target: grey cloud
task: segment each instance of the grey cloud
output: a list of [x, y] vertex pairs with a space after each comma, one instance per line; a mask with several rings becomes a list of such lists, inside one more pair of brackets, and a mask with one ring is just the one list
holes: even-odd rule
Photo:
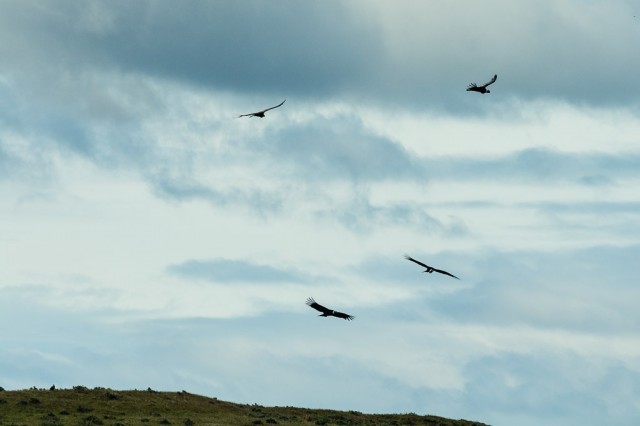
[[[139, 68], [152, 73], [164, 73], [190, 82], [194, 81], [220, 88], [230, 88], [251, 92], [268, 87], [271, 92], [317, 93], [325, 90], [334, 91], [365, 72], [373, 63], [374, 44], [369, 40], [375, 37], [373, 30], [365, 31], [344, 8], [341, 4], [274, 2], [249, 1], [229, 3], [191, 2], [188, 7], [181, 5], [150, 3], [140, 3], [141, 13], [121, 15], [118, 30], [98, 42], [125, 67]], [[141, 15], [147, 18], [141, 22], [136, 18]]]
[[305, 282], [307, 278], [298, 273], [245, 261], [225, 259], [213, 259], [209, 260], [191, 260], [178, 264], [172, 265], [168, 267], [168, 272], [180, 276], [191, 279], [198, 279], [223, 283], [234, 282]]
[[[456, 111], [481, 113], [488, 105], [513, 97], [528, 99], [559, 99], [577, 104], [629, 105], [638, 108], [637, 96], [640, 86], [635, 76], [640, 60], [632, 40], [640, 40], [640, 30], [631, 21], [633, 1], [622, 1], [611, 7], [604, 3], [599, 3], [586, 10], [579, 1], [559, 3], [551, 1], [509, 3], [498, 0], [483, 3], [481, 8], [472, 1], [432, 4], [415, 7], [416, 2], [406, 1], [405, 5], [414, 7], [407, 9], [420, 12], [419, 17], [395, 15], [398, 44], [404, 47], [411, 46], [391, 74], [393, 82], [375, 81], [380, 84], [379, 92], [399, 90], [407, 91], [403, 97], [406, 101], [421, 96], [425, 104], [452, 113]], [[494, 73], [498, 73], [498, 80], [491, 95], [471, 96], [463, 92], [468, 82], [484, 82]], [[417, 31], [423, 39], [414, 40]], [[405, 29], [413, 22], [413, 31]]]
[[[365, 197], [361, 197], [346, 208], [336, 213], [339, 220], [349, 228], [353, 229], [368, 230], [375, 227], [385, 227], [391, 225], [400, 226], [422, 227], [426, 232], [433, 231], [442, 233], [445, 229], [445, 225], [430, 215], [423, 209], [417, 206], [405, 205], [379, 206], [375, 206]], [[322, 212], [319, 217], [331, 214], [330, 212]]]
[[640, 202], [617, 202], [596, 201], [592, 202], [573, 202], [569, 203], [551, 202], [543, 202], [532, 204], [524, 204], [525, 206], [534, 207], [542, 211], [548, 212], [565, 213], [587, 213], [604, 214], [637, 213], [640, 209]]
[[637, 314], [633, 302], [638, 296], [633, 269], [640, 250], [639, 246], [619, 247], [600, 246], [587, 249], [563, 252], [537, 253], [519, 252], [487, 254], [484, 258], [476, 258], [471, 264], [469, 279], [473, 284], [470, 288], [463, 289], [452, 296], [443, 296], [433, 301], [432, 308], [444, 315], [465, 322], [497, 324], [527, 324], [535, 327], [556, 328], [594, 332], [627, 331], [635, 330], [640, 324], [640, 314]]
[[76, 310], [54, 305], [51, 301], [60, 298], [63, 306], [67, 297], [91, 297], [103, 300], [113, 295], [106, 291], [80, 287], [75, 290], [56, 290], [44, 284], [37, 285], [17, 285], [0, 288], [0, 322], [13, 325], [3, 329], [3, 338], [6, 343], [0, 351], [0, 372], [5, 388], [24, 389], [34, 386], [46, 388], [54, 384], [59, 387], [70, 387], [76, 385], [113, 386], [113, 377], [104, 377], [101, 372], [104, 369], [96, 369], [94, 365], [102, 365], [107, 369], [107, 357], [103, 354], [112, 354], [123, 336], [115, 331], [118, 328], [104, 319], [117, 317], [122, 312], [115, 312], [110, 309], [91, 309], [91, 314], [86, 314], [87, 307], [77, 304]]
[[4, 142], [0, 135], [0, 180], [10, 178], [22, 173], [27, 169], [26, 165], [23, 159], [16, 155], [4, 146]]
[[560, 178], [567, 177], [577, 182], [588, 180], [595, 174], [602, 176], [611, 175], [623, 176], [636, 175], [640, 165], [640, 155], [632, 154], [615, 154], [581, 153], [576, 154], [556, 152], [552, 150], [542, 149], [529, 149], [520, 152], [514, 156], [511, 168], [515, 171], [518, 170], [524, 173], [529, 173], [538, 178]]
[[[217, 205], [243, 205], [263, 214], [283, 211], [292, 194], [308, 198], [310, 192], [316, 199], [328, 182], [345, 182], [357, 195], [348, 212], [336, 218], [349, 227], [365, 229], [377, 223], [392, 224], [409, 223], [420, 226], [439, 227], [437, 221], [415, 205], [374, 206], [369, 202], [366, 188], [370, 183], [388, 180], [426, 180], [426, 171], [420, 163], [398, 143], [369, 133], [356, 117], [345, 116], [334, 119], [319, 119], [313, 122], [268, 131], [263, 135], [225, 142], [234, 148], [221, 156], [208, 154], [197, 160], [209, 167], [223, 170], [230, 166], [242, 166], [255, 181], [269, 181], [278, 183], [276, 188], [267, 189], [249, 188], [243, 184], [203, 182], [191, 166], [195, 155], [187, 150], [164, 153], [149, 146], [149, 153], [132, 156], [132, 159], [149, 157], [154, 160], [140, 163], [143, 175], [159, 196], [180, 200], [203, 199]], [[316, 210], [318, 218], [335, 217], [333, 210]], [[457, 231], [464, 232], [463, 227], [457, 226]]]
[[603, 187], [608, 186], [614, 183], [611, 179], [603, 175], [596, 174], [594, 175], [586, 175], [579, 179], [578, 182], [586, 186], [595, 187]]
[[264, 214], [276, 212], [281, 209], [282, 199], [277, 193], [269, 193], [256, 190], [237, 188], [230, 188], [218, 189], [214, 186], [205, 184], [197, 181], [195, 177], [191, 176], [175, 176], [166, 171], [161, 174], [155, 173], [147, 177], [153, 189], [158, 196], [175, 200], [186, 201], [196, 199], [201, 199], [206, 200], [215, 205], [222, 206], [234, 205], [238, 204], [250, 207], [255, 212], [260, 212]]
[[337, 209], [333, 207], [329, 208], [322, 208], [315, 213], [315, 217], [320, 220], [337, 220], [346, 227], [354, 231], [367, 232], [373, 229], [379, 229], [392, 226], [417, 229], [421, 232], [440, 235], [446, 235], [453, 238], [467, 236], [470, 232], [465, 223], [458, 218], [451, 218], [446, 222], [431, 215], [425, 207], [414, 203], [394, 203], [386, 205], [373, 205], [366, 191], [357, 191], [349, 203]]
[[[150, 138], [142, 135], [141, 116], [134, 120], [134, 115], [124, 111], [114, 112], [127, 103], [127, 99], [113, 99], [112, 112], [104, 111], [101, 100], [94, 96], [104, 90], [103, 84], [110, 84], [108, 93], [116, 98], [131, 88], [130, 83], [100, 79], [86, 86], [73, 88], [69, 87], [50, 97], [47, 93], [36, 94], [12, 84], [7, 87], [7, 93], [15, 103], [9, 105], [0, 100], [0, 108], [9, 112], [1, 123], [5, 125], [0, 131], [6, 131], [7, 138], [12, 137], [19, 142], [11, 144], [24, 162], [46, 162], [55, 154], [67, 155], [72, 154], [85, 158], [99, 165], [114, 168], [133, 165], [137, 167], [143, 165], [154, 164], [161, 153]], [[9, 149], [8, 141], [0, 140], [5, 152]], [[56, 87], [55, 78], [48, 82], [50, 87]]]
[[47, 46], [39, 53], [65, 67], [75, 63], [99, 68], [138, 72], [211, 87], [252, 92], [258, 91], [311, 93], [334, 92], [360, 76], [374, 64], [378, 35], [373, 29], [358, 23], [341, 3], [303, 3], [278, 1], [266, 3], [259, 1], [220, 3], [190, 1], [179, 5], [149, 1], [129, 2], [124, 1], [81, 3], [67, 1], [51, 6], [26, 1], [14, 5], [6, 12], [8, 26], [17, 30], [29, 28], [28, 38], [22, 42], [32, 48]]
[[583, 424], [596, 425], [606, 423], [632, 424], [639, 414], [637, 408], [632, 408], [640, 390], [640, 375], [617, 363], [601, 368], [594, 368], [591, 360], [557, 355], [552, 352], [540, 352], [531, 354], [504, 353], [500, 355], [475, 359], [465, 369], [465, 376], [468, 381], [464, 393], [460, 395], [461, 414], [470, 409], [493, 424], [510, 424], [516, 417], [519, 425], [532, 426], [542, 423], [549, 425]]
[[361, 182], [391, 179], [425, 179], [426, 175], [422, 165], [407, 151], [399, 144], [388, 139], [371, 134], [365, 129], [356, 117], [343, 116], [332, 119], [319, 118], [313, 122], [302, 125], [294, 125], [267, 136], [268, 143], [265, 149], [274, 161], [286, 161], [301, 175], [307, 180], [345, 179], [357, 182]]
[[445, 161], [435, 161], [427, 158], [423, 159], [431, 179], [473, 180], [482, 179], [490, 180], [508, 178], [512, 180], [544, 182], [549, 181], [559, 182], [559, 180], [593, 187], [594, 181], [599, 185], [614, 184], [618, 178], [636, 177], [640, 168], [640, 155], [634, 154], [611, 154], [586, 152], [576, 153], [561, 152], [545, 148], [530, 148], [502, 157], [491, 159], [480, 159], [460, 157], [452, 157]]
[[203, 199], [209, 200], [215, 204], [224, 205], [228, 203], [228, 197], [216, 190], [198, 182], [194, 182], [192, 176], [175, 177], [155, 174], [155, 176], [149, 178], [153, 188], [158, 196], [163, 197], [180, 200]]
[[[631, 17], [632, 2], [613, 8], [584, 10], [586, 25], [567, 11], [582, 4], [536, 2], [508, 5], [499, 1], [485, 2], [483, 19], [469, 19], [468, 12], [478, 6], [472, 2], [428, 6], [414, 16], [384, 15], [385, 6], [360, 4], [362, 8], [382, 9], [381, 17], [358, 11], [358, 3], [336, 2], [303, 3], [280, 1], [207, 2], [194, 0], [179, 4], [149, 1], [76, 2], [69, 0], [50, 5], [27, 0], [4, 5], [0, 51], [15, 77], [41, 79], [41, 88], [65, 74], [81, 75], [95, 71], [145, 75], [252, 96], [256, 94], [314, 99], [345, 96], [390, 106], [444, 110], [451, 114], [482, 113], [488, 102], [499, 103], [514, 97], [563, 99], [573, 103], [637, 106], [638, 81], [635, 77], [640, 60], [631, 46], [640, 33]], [[495, 91], [488, 97], [465, 93], [464, 89], [470, 81], [481, 81], [494, 73], [500, 74]], [[401, 40], [390, 41], [382, 20], [396, 21], [395, 26], [403, 28]], [[423, 15], [422, 24], [411, 28], [401, 23]], [[410, 14], [414, 7], [393, 6]]]
[[640, 210], [640, 203], [630, 202], [595, 202], [591, 203], [577, 202], [575, 203], [553, 203], [525, 204], [524, 206], [537, 211], [557, 229], [562, 229], [567, 238], [578, 237], [589, 235], [593, 238], [598, 238], [604, 241], [609, 241], [614, 238], [621, 242], [636, 243], [635, 237], [640, 231], [640, 224], [637, 219], [637, 215]]

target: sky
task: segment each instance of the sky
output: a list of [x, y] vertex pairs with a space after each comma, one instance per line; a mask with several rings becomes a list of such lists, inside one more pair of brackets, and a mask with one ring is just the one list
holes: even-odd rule
[[[640, 5], [634, 0], [346, 1], [73, 1], [1, 0], [0, 7], [0, 384], [5, 389], [76, 386], [186, 391], [240, 403], [393, 413], [411, 412], [480, 421], [493, 425], [637, 425], [640, 421], [640, 287], [637, 277], [640, 241]], [[356, 316], [354, 321], [320, 317], [304, 303], [309, 296], [325, 306]], [[403, 258], [405, 254], [462, 278], [427, 273]], [[498, 75], [489, 95], [464, 91], [470, 82], [483, 83]], [[285, 101], [263, 118], [238, 117]]]

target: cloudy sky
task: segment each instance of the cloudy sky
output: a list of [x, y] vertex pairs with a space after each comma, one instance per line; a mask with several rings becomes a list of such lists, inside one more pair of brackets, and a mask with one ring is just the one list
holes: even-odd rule
[[[6, 389], [76, 385], [192, 392], [238, 402], [380, 412], [410, 412], [476, 420], [495, 425], [639, 424], [640, 418], [640, 287], [637, 276], [640, 242], [640, 5], [636, 0], [338, 1], [157, 1], [1, 0], [0, 13], [0, 385]], [[303, 302], [308, 298], [356, 316], [353, 322], [320, 317]], [[404, 253], [458, 275], [462, 280], [426, 273], [403, 258]], [[496, 72], [498, 79], [487, 96], [464, 91], [469, 82], [485, 83]], [[280, 103], [287, 102], [264, 119], [236, 117]]]

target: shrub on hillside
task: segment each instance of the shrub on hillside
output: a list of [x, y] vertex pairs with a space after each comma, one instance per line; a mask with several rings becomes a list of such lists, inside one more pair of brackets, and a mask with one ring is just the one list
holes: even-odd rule
[[61, 419], [57, 417], [54, 413], [49, 413], [41, 417], [41, 426], [63, 426], [64, 424]]
[[82, 419], [78, 424], [78, 426], [86, 426], [103, 425], [103, 421], [101, 420], [97, 417], [93, 415], [91, 415]]

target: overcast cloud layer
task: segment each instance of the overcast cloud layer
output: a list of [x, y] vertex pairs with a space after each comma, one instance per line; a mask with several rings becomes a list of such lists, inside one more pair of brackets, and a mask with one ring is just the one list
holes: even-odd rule
[[[226, 2], [86, 1], [21, 1], [0, 1], [0, 312], [0, 385], [6, 389], [75, 385], [188, 391], [239, 402], [381, 412], [413, 412], [482, 421], [493, 425], [637, 424], [640, 420], [640, 312], [636, 266], [640, 253], [640, 9], [634, 1], [486, 1], [333, 1], [329, 2], [251, 1]], [[353, 322], [319, 317], [303, 303], [308, 298], [357, 317]], [[402, 258], [406, 254], [456, 274], [461, 280], [428, 273]], [[466, 84], [485, 82], [496, 72], [499, 78], [487, 95], [465, 92]], [[287, 102], [261, 119], [236, 117], [280, 103]]]

